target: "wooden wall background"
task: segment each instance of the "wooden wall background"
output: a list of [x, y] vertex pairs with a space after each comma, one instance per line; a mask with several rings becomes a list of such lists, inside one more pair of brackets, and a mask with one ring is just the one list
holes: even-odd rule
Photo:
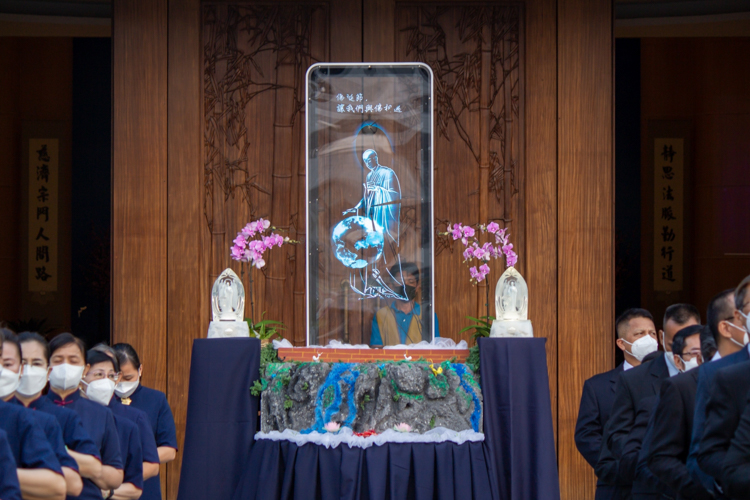
[[[267, 216], [297, 239], [304, 239], [304, 71], [312, 61], [426, 61], [436, 74], [435, 197], [437, 225], [458, 221], [472, 223], [494, 219], [509, 225], [531, 293], [530, 315], [538, 336], [546, 337], [562, 496], [566, 499], [594, 498], [594, 474], [575, 450], [572, 434], [583, 380], [613, 366], [613, 78], [612, 5], [593, 0], [530, 0], [511, 3], [359, 1], [203, 2], [196, 0], [115, 0], [113, 40], [113, 339], [132, 343], [142, 355], [145, 383], [166, 392], [175, 415], [180, 442], [183, 437], [192, 339], [205, 336], [209, 319], [209, 291], [215, 277], [230, 264], [229, 248], [237, 230], [252, 217]], [[264, 276], [254, 280], [255, 310], [289, 325], [286, 334], [296, 345], [304, 342], [304, 248], [291, 246], [272, 253]], [[436, 304], [443, 335], [458, 339], [465, 316], [483, 312], [485, 287], [471, 288], [459, 254], [437, 243]], [[166, 498], [177, 498], [180, 455], [162, 474]]]

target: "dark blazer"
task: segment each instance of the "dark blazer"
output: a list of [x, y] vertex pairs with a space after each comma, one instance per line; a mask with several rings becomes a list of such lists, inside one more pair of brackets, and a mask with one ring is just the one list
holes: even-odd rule
[[612, 413], [609, 424], [609, 432], [605, 437], [606, 443], [614, 456], [620, 457], [629, 433], [635, 422], [637, 403], [644, 398], [657, 395], [662, 381], [670, 376], [663, 353], [653, 360], [625, 372], [619, 377], [616, 386], [616, 394]]
[[724, 459], [732, 438], [745, 408], [750, 387], [750, 360], [721, 369], [717, 372], [712, 385], [712, 391], [707, 404], [705, 426], [699, 446], [697, 457], [699, 467], [720, 483], [723, 473]]
[[689, 454], [687, 461], [687, 467], [694, 480], [701, 483], [708, 491], [713, 491], [714, 485], [713, 478], [700, 469], [697, 462], [697, 455], [705, 424], [707, 402], [712, 391], [713, 380], [716, 374], [720, 369], [750, 360], [747, 347], [739, 351], [716, 361], [702, 364], [698, 369], [698, 382], [695, 400], [694, 421]]
[[723, 473], [721, 484], [722, 484], [726, 495], [735, 500], [750, 500], [750, 405], [747, 402], [738, 426], [725, 457]]
[[575, 431], [575, 442], [578, 450], [588, 463], [595, 468], [600, 454], [604, 428], [610, 416], [615, 397], [615, 386], [617, 378], [623, 371], [623, 365], [621, 364], [612, 370], [594, 376], [585, 381], [583, 389]]
[[[652, 500], [675, 499], [676, 495], [669, 487], [652, 474], [646, 463], [644, 447], [649, 447], [653, 437], [653, 423], [659, 399], [658, 395], [641, 400], [645, 403], [639, 410], [636, 416], [636, 423], [625, 447], [622, 460], [628, 467], [634, 467], [632, 487], [632, 500]], [[643, 418], [647, 418], [647, 423], [643, 424]], [[635, 443], [636, 439], [640, 439], [640, 443]], [[636, 465], [627, 465], [632, 462]], [[639, 432], [642, 437], [638, 437]]]
[[648, 468], [658, 479], [684, 499], [709, 499], [713, 497], [699, 484], [693, 480], [687, 469], [686, 462], [688, 456], [694, 416], [695, 397], [698, 377], [698, 369], [694, 369], [667, 379], [662, 383], [658, 404], [653, 415], [652, 428], [649, 442], [644, 444], [643, 452]]

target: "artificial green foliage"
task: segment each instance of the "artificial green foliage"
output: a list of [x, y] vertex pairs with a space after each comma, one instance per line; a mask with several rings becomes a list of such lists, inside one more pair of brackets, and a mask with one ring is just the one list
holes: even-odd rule
[[434, 415], [433, 415], [430, 420], [429, 424], [429, 428], [432, 429], [435, 427], [436, 420], [436, 416]]
[[330, 406], [333, 401], [334, 397], [334, 390], [332, 386], [330, 386], [324, 390], [322, 402], [323, 404], [323, 408], [328, 408], [326, 407]]
[[306, 382], [304, 382], [302, 386], [302, 390], [305, 391], [307, 391], [309, 387], [309, 384]]
[[262, 319], [265, 313], [265, 310], [261, 315], [261, 322], [253, 323], [252, 319], [247, 319], [245, 320], [248, 324], [250, 331], [254, 333], [255, 337], [261, 340], [266, 340], [271, 339], [275, 336], [282, 337], [278, 330], [285, 330], [283, 323], [279, 321], [269, 320], [264, 320]]
[[282, 361], [278, 358], [276, 349], [273, 347], [272, 342], [261, 348], [260, 357], [260, 375], [262, 378], [266, 376], [266, 370], [269, 364], [278, 363]]
[[287, 397], [284, 402], [284, 409], [287, 410], [291, 409], [293, 406], [293, 400]]
[[250, 389], [251, 394], [256, 397], [260, 396], [263, 390], [265, 390], [268, 386], [267, 380], [263, 378], [259, 379], [261, 380], [256, 380], [253, 385]]
[[475, 323], [464, 328], [459, 332], [461, 333], [472, 330], [474, 330], [472, 337], [475, 341], [475, 345], [469, 349], [470, 353], [466, 361], [466, 365], [470, 367], [474, 374], [475, 381], [478, 385], [479, 379], [480, 359], [478, 341], [478, 337], [489, 337], [491, 329], [492, 323], [495, 319], [493, 316], [488, 315], [478, 318], [467, 316], [467, 318], [475, 322]]

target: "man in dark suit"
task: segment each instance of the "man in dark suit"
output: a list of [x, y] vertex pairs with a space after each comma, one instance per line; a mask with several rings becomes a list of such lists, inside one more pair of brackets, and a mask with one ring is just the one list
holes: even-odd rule
[[[617, 463], [621, 459], [631, 431], [635, 427], [637, 411], [644, 408], [643, 399], [657, 395], [662, 382], [671, 375], [675, 375], [679, 372], [673, 360], [668, 363], [666, 354], [658, 356], [652, 361], [621, 374], [616, 384], [616, 394], [612, 412], [604, 440], [603, 448], [607, 448], [607, 452], [602, 455], [596, 469], [599, 476], [611, 473], [612, 461], [602, 460], [608, 453]], [[684, 327], [700, 323], [700, 316], [694, 306], [683, 304], [676, 304], [667, 308], [664, 319], [664, 329], [660, 332], [663, 345], [670, 358], [672, 340], [676, 333]], [[628, 484], [629, 477], [620, 475], [620, 463], [616, 467], [620, 482], [629, 490], [631, 485]], [[640, 435], [633, 437], [637, 440], [638, 450], [640, 445]], [[636, 445], [634, 442], [629, 449]]]
[[[711, 494], [692, 478], [687, 469], [686, 464], [692, 430], [698, 369], [684, 370], [697, 362], [700, 363], [704, 354], [700, 349], [707, 344], [699, 337], [704, 334], [711, 335], [707, 328], [692, 326], [682, 330], [676, 335], [672, 345], [675, 361], [683, 372], [662, 382], [657, 405], [649, 422], [650, 429], [644, 442], [641, 453], [649, 472], [668, 488], [677, 494], [680, 499], [711, 500]], [[645, 472], [639, 465], [639, 475]]]
[[[651, 314], [643, 309], [629, 309], [618, 318], [615, 325], [618, 338], [616, 344], [624, 353], [625, 361], [614, 369], [594, 376], [584, 383], [575, 432], [575, 439], [578, 450], [591, 466], [595, 468], [601, 452], [603, 431], [610, 416], [615, 396], [615, 383], [620, 373], [640, 364], [650, 345], [655, 350], [657, 346], [655, 339], [656, 333]], [[600, 478], [597, 482], [596, 499], [606, 499], [613, 498], [613, 492], [617, 487]]]
[[700, 469], [713, 477], [717, 485], [721, 485], [725, 456], [746, 405], [748, 393], [750, 389], [750, 360], [721, 369], [716, 373], [712, 386], [712, 391], [706, 407], [706, 418], [697, 458]]
[[698, 383], [696, 392], [693, 429], [687, 466], [694, 480], [698, 481], [709, 491], [714, 492], [714, 482], [713, 477], [709, 475], [699, 467], [697, 459], [700, 444], [705, 426], [707, 403], [711, 394], [715, 375], [721, 369], [750, 360], [750, 356], [747, 348], [743, 348], [741, 343], [732, 336], [743, 338], [734, 332], [744, 330], [744, 317], [736, 311], [738, 304], [741, 309], [745, 303], [750, 301], [750, 277], [746, 277], [732, 293], [725, 291], [716, 296], [709, 305], [708, 312], [708, 325], [717, 342], [719, 359], [714, 358], [712, 362], [702, 364], [698, 371]]
[[727, 496], [735, 500], [750, 500], [750, 404], [746, 403], [744, 411], [725, 458], [722, 479], [722, 485]]

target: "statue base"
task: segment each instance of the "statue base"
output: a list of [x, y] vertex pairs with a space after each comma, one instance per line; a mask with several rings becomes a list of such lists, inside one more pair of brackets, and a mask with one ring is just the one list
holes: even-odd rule
[[225, 338], [246, 337], [250, 337], [249, 327], [246, 321], [211, 321], [209, 326], [207, 338]]
[[506, 320], [494, 320], [491, 329], [490, 337], [533, 337], [533, 328], [530, 320], [522, 320], [518, 321]]

